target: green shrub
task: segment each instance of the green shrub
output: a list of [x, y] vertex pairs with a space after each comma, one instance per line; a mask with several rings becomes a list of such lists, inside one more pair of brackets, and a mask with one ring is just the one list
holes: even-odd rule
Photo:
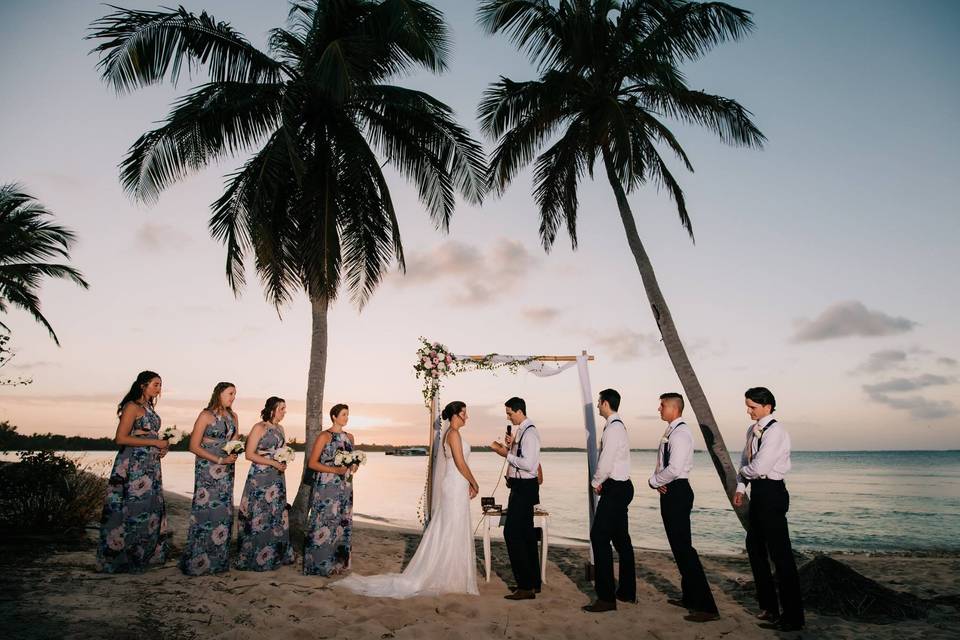
[[0, 469], [0, 535], [7, 536], [42, 534], [71, 534], [81, 530], [90, 522], [99, 519], [105, 498], [106, 480], [86, 466], [81, 466], [66, 456], [47, 451], [19, 453], [20, 462], [3, 465]]

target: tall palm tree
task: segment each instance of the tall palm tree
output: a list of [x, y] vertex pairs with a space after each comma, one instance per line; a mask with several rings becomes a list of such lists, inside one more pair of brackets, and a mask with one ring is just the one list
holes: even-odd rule
[[[668, 354], [695, 413], [709, 451], [731, 502], [736, 486], [736, 473], [709, 405], [681, 341], [673, 319], [640, 236], [626, 195], [652, 180], [675, 200], [680, 222], [693, 240], [692, 224], [681, 187], [663, 159], [662, 150], [670, 151], [692, 172], [690, 159], [663, 120], [669, 118], [706, 127], [727, 144], [761, 148], [765, 138], [750, 119], [750, 113], [734, 100], [688, 88], [679, 67], [684, 62], [695, 60], [723, 41], [740, 39], [753, 29], [750, 13], [722, 3], [699, 3], [676, 0], [561, 0], [556, 7], [546, 0], [488, 0], [479, 9], [479, 21], [490, 34], [504, 32], [535, 63], [539, 79], [519, 82], [503, 77], [487, 89], [478, 110], [484, 134], [499, 142], [491, 159], [492, 187], [501, 194], [520, 170], [534, 160], [534, 196], [539, 208], [541, 242], [548, 252], [564, 224], [575, 250], [579, 181], [592, 176], [598, 158], [614, 192], [624, 230]], [[746, 507], [737, 510], [743, 523]]]
[[[321, 429], [328, 337], [327, 311], [343, 284], [361, 308], [394, 261], [404, 268], [400, 231], [383, 164], [389, 164], [414, 185], [437, 228], [447, 230], [458, 192], [469, 202], [479, 203], [486, 188], [483, 148], [454, 120], [449, 107], [428, 94], [389, 83], [399, 75], [422, 68], [437, 74], [446, 68], [449, 41], [442, 13], [421, 0], [315, 0], [292, 3], [286, 27], [271, 30], [268, 52], [257, 49], [227, 24], [204, 12], [198, 16], [185, 10], [141, 11], [118, 8], [94, 23], [89, 37], [102, 41], [96, 48], [103, 79], [120, 93], [168, 80], [175, 84], [185, 70], [205, 70], [210, 80], [176, 101], [163, 125], [139, 137], [121, 163], [121, 183], [135, 198], [150, 201], [174, 181], [227, 155], [254, 151], [242, 168], [229, 177], [224, 194], [213, 204], [208, 229], [226, 247], [226, 278], [236, 294], [244, 287], [244, 259], [251, 253], [267, 298], [279, 310], [301, 289], [311, 301], [313, 325], [306, 402], [306, 444], [308, 452]], [[293, 521], [302, 521], [309, 488], [300, 483]]]
[[[78, 270], [68, 265], [47, 262], [57, 258], [70, 259], [69, 250], [76, 238], [72, 231], [51, 221], [52, 214], [30, 195], [26, 194], [18, 183], [0, 185], [0, 314], [6, 314], [10, 306], [24, 310], [48, 330], [50, 336], [59, 347], [59, 340], [50, 323], [42, 313], [39, 295], [39, 287], [44, 278], [69, 279], [86, 290], [90, 286]], [[0, 327], [9, 329], [1, 320]]]

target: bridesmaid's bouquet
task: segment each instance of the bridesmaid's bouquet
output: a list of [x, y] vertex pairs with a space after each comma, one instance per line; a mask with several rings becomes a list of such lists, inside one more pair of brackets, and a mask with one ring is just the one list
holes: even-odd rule
[[223, 452], [229, 455], [239, 454], [245, 450], [245, 443], [240, 440], [231, 440], [226, 443], [223, 447]]
[[282, 463], [288, 463], [293, 461], [295, 457], [295, 453], [293, 449], [289, 446], [285, 446], [276, 453], [274, 457], [275, 460]]
[[158, 435], [160, 439], [165, 440], [171, 445], [175, 445], [182, 439], [183, 435], [176, 427], [176, 425], [163, 427]]
[[[354, 451], [339, 451], [334, 457], [334, 464], [338, 466], [345, 466], [347, 467], [358, 466], [366, 462], [366, 455], [364, 452]], [[349, 471], [344, 475], [345, 481], [349, 482], [352, 475]]]

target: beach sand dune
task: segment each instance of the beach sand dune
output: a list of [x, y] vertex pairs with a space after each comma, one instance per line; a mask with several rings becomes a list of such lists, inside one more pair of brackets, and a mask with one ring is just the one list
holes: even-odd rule
[[[698, 626], [683, 620], [684, 611], [666, 604], [667, 597], [678, 597], [678, 576], [670, 555], [660, 551], [637, 550], [639, 605], [622, 605], [617, 612], [595, 615], [579, 611], [592, 598], [592, 586], [582, 579], [586, 548], [551, 546], [546, 586], [536, 601], [510, 602], [503, 600], [511, 576], [503, 545], [495, 543], [492, 582], [480, 582], [480, 597], [452, 596], [403, 600], [371, 599], [330, 589], [331, 579], [301, 576], [299, 564], [263, 574], [233, 571], [223, 575], [199, 578], [182, 576], [173, 560], [143, 575], [102, 575], [94, 572], [93, 530], [89, 541], [79, 546], [6, 547], [0, 567], [0, 637], [13, 639], [68, 638], [110, 639], [209, 638], [238, 640], [348, 638], [469, 640], [474, 638], [551, 639], [652, 638], [656, 640], [704, 638], [775, 638], [779, 635], [756, 626], [749, 566], [745, 556], [707, 556], [704, 560], [723, 619]], [[909, 592], [926, 599], [942, 598], [925, 619], [885, 625], [866, 624], [809, 613], [807, 638], [948, 639], [960, 638], [960, 613], [956, 608], [960, 585], [960, 559], [953, 557], [923, 557], [843, 555], [841, 559], [864, 574], [892, 588]], [[360, 524], [355, 529], [353, 570], [362, 574], [400, 571], [416, 549], [418, 534], [378, 525]], [[168, 512], [176, 546], [182, 547], [190, 504], [184, 497], [169, 495]]]

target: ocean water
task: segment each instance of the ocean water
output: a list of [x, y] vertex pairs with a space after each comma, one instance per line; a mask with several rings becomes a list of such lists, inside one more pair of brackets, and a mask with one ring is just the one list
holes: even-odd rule
[[[960, 551], [960, 452], [793, 452], [793, 469], [786, 480], [791, 499], [788, 517], [794, 547], [804, 550], [903, 551]], [[372, 452], [355, 479], [355, 513], [358, 520], [369, 520], [405, 527], [418, 528], [418, 508], [426, 476], [426, 458], [389, 456]], [[579, 452], [547, 452], [541, 457], [546, 481], [541, 488], [541, 506], [550, 513], [550, 537], [553, 542], [584, 543], [588, 542], [586, 453]], [[737, 553], [743, 549], [744, 533], [728, 503], [707, 454], [698, 451], [690, 480], [696, 496], [692, 520], [694, 544], [701, 552]], [[632, 474], [637, 492], [630, 509], [630, 531], [635, 546], [658, 549], [668, 549], [660, 518], [658, 494], [648, 488], [646, 481], [655, 463], [655, 451], [632, 452]], [[506, 505], [507, 491], [502, 481], [493, 494], [504, 460], [494, 453], [476, 452], [469, 461], [481, 488], [481, 496], [493, 495], [500, 504]], [[163, 459], [164, 489], [188, 496], [193, 495], [193, 455], [185, 452], [173, 452]], [[98, 467], [100, 473], [107, 474], [114, 452], [68, 453]], [[300, 453], [286, 472], [291, 501], [304, 461]], [[238, 502], [250, 463], [240, 459], [235, 492]], [[479, 521], [479, 500], [473, 501], [475, 523]], [[9, 452], [0, 459], [16, 459]]]

